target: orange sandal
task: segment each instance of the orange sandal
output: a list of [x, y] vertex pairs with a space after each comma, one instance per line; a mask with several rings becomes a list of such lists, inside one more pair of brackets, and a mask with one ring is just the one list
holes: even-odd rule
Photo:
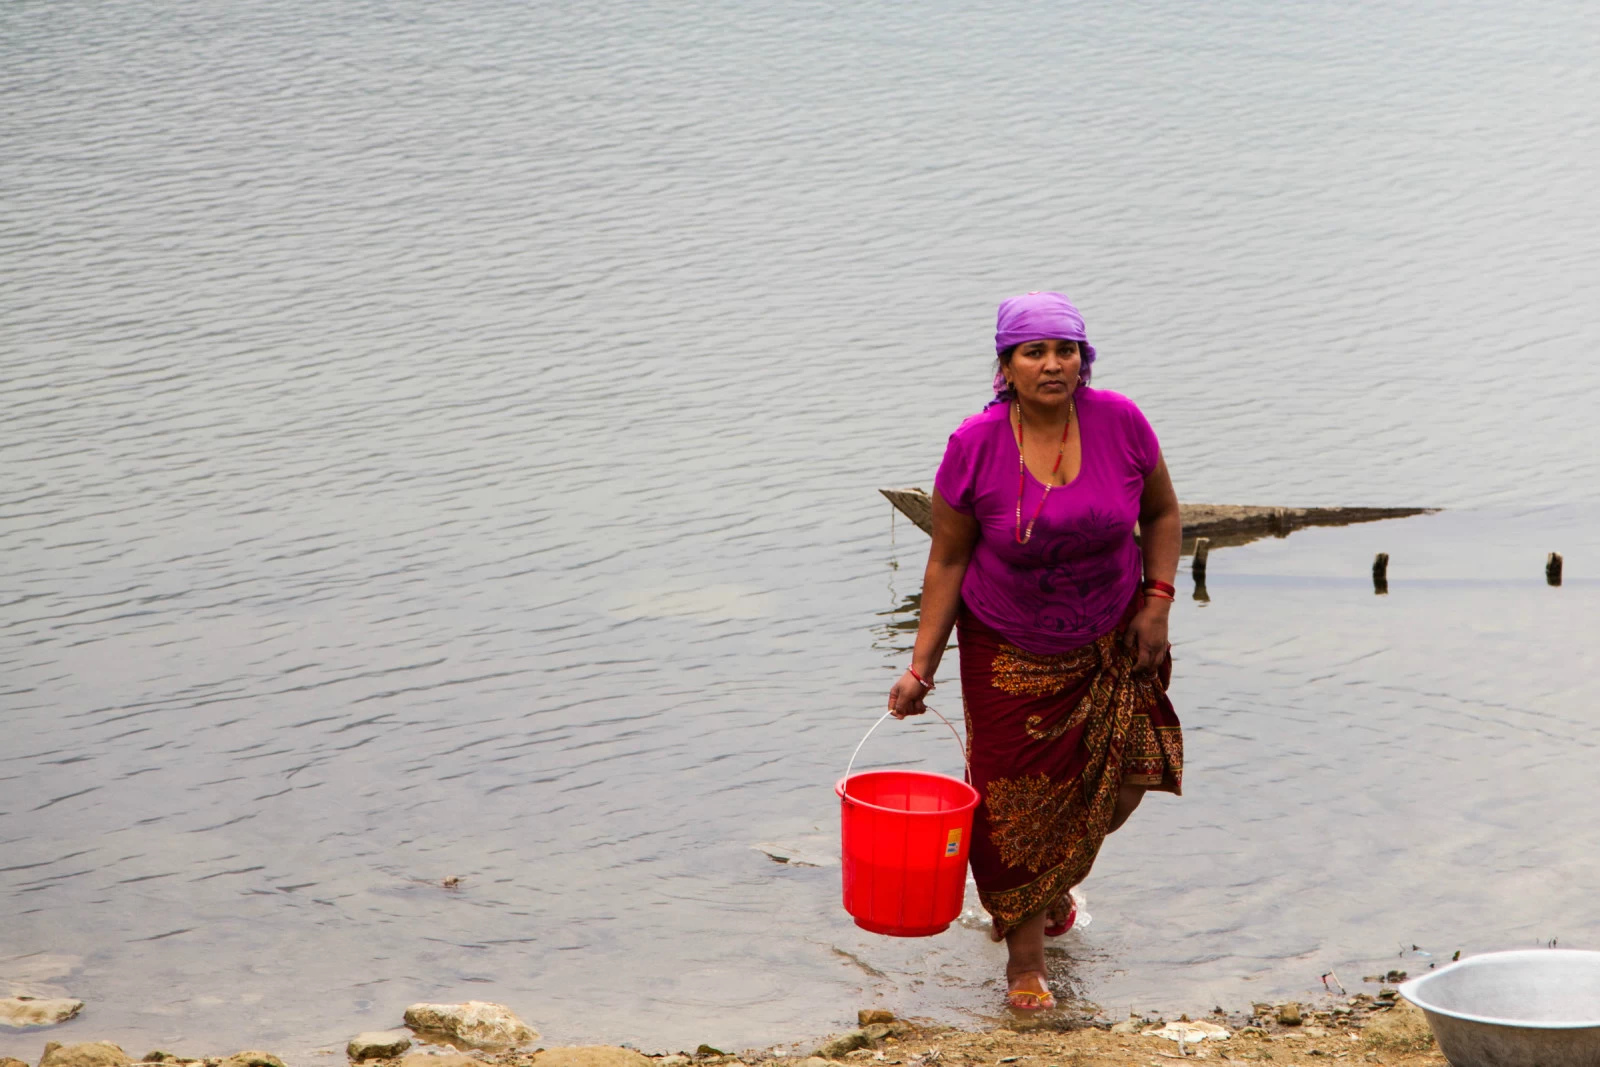
[[[1052, 1009], [1056, 1007], [1056, 1001], [1051, 991], [1047, 987], [1041, 992], [1019, 989], [1007, 990], [1007, 1006], [1014, 1010], [1027, 1012]], [[1045, 984], [1045, 975], [1039, 975], [1042, 984]]]

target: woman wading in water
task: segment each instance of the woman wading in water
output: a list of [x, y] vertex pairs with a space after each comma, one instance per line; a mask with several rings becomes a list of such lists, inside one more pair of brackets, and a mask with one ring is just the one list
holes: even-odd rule
[[1177, 499], [1153, 430], [1130, 399], [1088, 386], [1094, 356], [1077, 309], [1060, 293], [1036, 292], [1006, 300], [999, 308], [996, 337], [999, 370], [994, 401], [951, 434], [932, 497], [933, 533], [912, 664], [889, 693], [889, 708], [899, 718], [922, 713], [953, 626], [957, 633], [973, 786], [981, 793], [969, 856], [982, 903], [1008, 947], [1008, 1004], [1021, 1011], [1053, 1007], [1044, 958], [1044, 938], [1066, 932], [1075, 917], [1068, 891], [1087, 876], [1105, 836], [1122, 825], [1149, 789], [1181, 793], [1182, 741], [1179, 723], [1165, 692], [1170, 673], [1168, 622], [1181, 537]]

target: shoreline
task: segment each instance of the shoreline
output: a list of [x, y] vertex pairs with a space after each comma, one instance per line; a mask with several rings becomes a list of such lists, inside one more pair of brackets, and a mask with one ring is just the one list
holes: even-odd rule
[[[541, 1046], [536, 1036], [514, 1047], [487, 1048], [452, 1036], [402, 1029], [356, 1035], [344, 1051], [350, 1067], [884, 1067], [976, 1067], [981, 1064], [1021, 1067], [1141, 1067], [1175, 1059], [1209, 1059], [1271, 1062], [1277, 1067], [1335, 1061], [1403, 1067], [1447, 1067], [1420, 1011], [1386, 988], [1378, 994], [1329, 995], [1314, 1002], [1255, 1003], [1246, 1011], [1215, 1010], [1202, 1018], [1135, 1016], [1114, 1024], [1084, 1012], [1093, 1005], [1071, 1004], [1035, 1015], [1013, 1012], [997, 1025], [971, 1030], [912, 1019], [902, 1020], [883, 1009], [860, 1009], [857, 1028], [818, 1040], [733, 1052], [703, 1044], [694, 1050], [645, 1052], [625, 1045]], [[107, 1037], [62, 1042], [59, 1026], [15, 1029], [10, 1036], [37, 1035], [45, 1045], [37, 1062], [0, 1056], [0, 1067], [300, 1067], [269, 1051], [247, 1050], [228, 1056], [194, 1056], [154, 1049], [136, 1059]], [[337, 1048], [324, 1048], [309, 1063], [336, 1064]]]

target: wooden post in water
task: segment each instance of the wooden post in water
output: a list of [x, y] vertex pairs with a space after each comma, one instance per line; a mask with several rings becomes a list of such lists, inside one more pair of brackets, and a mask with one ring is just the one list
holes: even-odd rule
[[1386, 595], [1388, 591], [1386, 574], [1389, 557], [1388, 553], [1377, 553], [1372, 568], [1372, 575], [1375, 595]]
[[1205, 537], [1198, 537], [1195, 542], [1195, 548], [1192, 566], [1192, 575], [1194, 583], [1194, 599], [1202, 603], [1209, 602], [1209, 596], [1206, 589], [1206, 576], [1210, 539]]
[[1560, 586], [1562, 583], [1563, 557], [1558, 552], [1551, 552], [1548, 557], [1545, 570], [1548, 586]]

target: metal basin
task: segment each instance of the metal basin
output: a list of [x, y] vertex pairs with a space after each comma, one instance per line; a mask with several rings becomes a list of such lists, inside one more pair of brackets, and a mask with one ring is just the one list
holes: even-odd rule
[[1600, 1064], [1600, 952], [1540, 949], [1494, 953], [1470, 957], [1400, 985], [1399, 993], [1424, 1011], [1441, 1051], [1454, 1067], [1595, 1067]]

